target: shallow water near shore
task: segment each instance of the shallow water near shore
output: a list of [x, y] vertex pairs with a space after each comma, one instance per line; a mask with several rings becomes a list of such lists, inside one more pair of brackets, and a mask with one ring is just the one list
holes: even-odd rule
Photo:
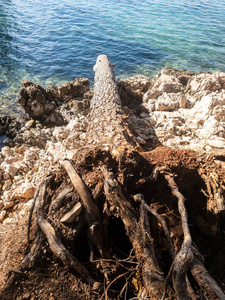
[[125, 77], [137, 74], [142, 74], [152, 77], [164, 66], [168, 66], [195, 71], [225, 71], [224, 61], [225, 53], [225, 6], [223, 1], [197, 0], [193, 2], [173, 0], [169, 1], [155, 0], [149, 0], [140, 2], [135, 0], [109, 1], [96, 0], [90, 1], [67, 0], [62, 2], [57, 0], [36, 1], [8, 0], [2, 0], [0, 10], [0, 113], [7, 113], [18, 112], [18, 105], [16, 101], [21, 79], [26, 78], [45, 86], [51, 82], [57, 85], [80, 76], [87, 77], [93, 82], [94, 75], [93, 66], [98, 55], [104, 53], [108, 55], [111, 62], [116, 63], [116, 76]]

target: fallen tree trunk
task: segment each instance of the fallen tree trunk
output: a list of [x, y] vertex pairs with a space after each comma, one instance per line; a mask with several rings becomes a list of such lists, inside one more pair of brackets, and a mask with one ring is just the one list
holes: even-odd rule
[[[46, 181], [42, 183], [36, 195], [37, 201], [37, 221], [42, 239], [44, 235], [53, 254], [79, 278], [89, 286], [90, 299], [120, 299], [124, 296], [126, 300], [128, 294], [131, 299], [203, 299], [201, 289], [206, 288], [209, 294], [213, 294], [214, 299], [225, 299], [222, 289], [218, 285], [211, 277], [203, 265], [193, 258], [191, 233], [188, 221], [188, 210], [185, 206], [185, 199], [179, 187], [182, 183], [182, 179], [177, 184], [172, 170], [168, 171], [168, 166], [157, 168], [139, 152], [141, 148], [123, 117], [123, 112], [114, 74], [114, 67], [109, 61], [106, 55], [99, 55], [94, 68], [95, 74], [94, 96], [91, 101], [91, 105], [85, 146], [78, 150], [72, 161], [65, 160], [60, 162], [64, 169], [57, 176], [60, 180], [50, 184]], [[59, 220], [78, 202], [82, 204], [82, 212], [72, 224], [61, 224]], [[25, 260], [28, 267], [31, 261], [29, 253]], [[79, 253], [79, 247], [85, 250], [88, 254]], [[119, 283], [119, 288], [111, 288], [115, 282]], [[78, 299], [75, 291], [70, 299]], [[84, 247], [79, 241], [86, 238]], [[187, 201], [193, 201], [189, 196]], [[198, 273], [198, 266], [202, 269]], [[6, 295], [6, 290], [1, 294]], [[71, 184], [67, 184], [70, 178]], [[199, 174], [199, 183], [201, 178]]]

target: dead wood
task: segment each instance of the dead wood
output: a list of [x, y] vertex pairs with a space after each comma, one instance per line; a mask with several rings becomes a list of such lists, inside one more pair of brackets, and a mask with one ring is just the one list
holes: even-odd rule
[[63, 202], [67, 200], [72, 197], [73, 193], [73, 190], [70, 188], [66, 188], [62, 190], [54, 200], [52, 200], [52, 201], [49, 208], [49, 213], [50, 215], [57, 211], [63, 204]]
[[169, 231], [166, 223], [163, 217], [159, 215], [156, 211], [149, 206], [147, 204], [144, 199], [144, 196], [141, 194], [137, 194], [133, 196], [134, 201], [139, 202], [146, 208], [148, 212], [149, 212], [156, 217], [161, 224], [163, 228], [165, 236], [167, 240], [169, 251], [170, 254], [173, 259], [175, 256], [174, 246], [173, 246]]
[[186, 279], [187, 275], [187, 271], [193, 259], [193, 253], [191, 247], [192, 241], [188, 225], [188, 219], [187, 212], [185, 206], [185, 200], [183, 196], [179, 191], [177, 186], [171, 174], [165, 173], [164, 175], [166, 180], [167, 180], [170, 187], [171, 187], [172, 193], [178, 200], [178, 209], [181, 215], [184, 238], [181, 249], [177, 254], [173, 262], [172, 276], [173, 280], [173, 285], [177, 295], [178, 300], [189, 300], [190, 296], [188, 292]]
[[219, 300], [217, 299], [224, 300], [225, 300], [225, 296], [222, 290], [217, 283], [210, 275], [206, 269], [201, 261], [196, 257], [194, 257], [193, 261], [190, 267], [190, 269], [192, 274], [196, 280], [204, 295], [206, 299]]
[[50, 248], [56, 257], [58, 257], [65, 265], [79, 273], [82, 278], [89, 283], [94, 286], [97, 287], [98, 283], [91, 277], [89, 273], [85, 268], [66, 248], [62, 243], [51, 224], [45, 219], [44, 214], [43, 207], [45, 203], [46, 191], [47, 185], [49, 180], [45, 180], [40, 186], [39, 188], [39, 192], [37, 200], [37, 218], [38, 224], [40, 228], [46, 237]]
[[147, 216], [143, 205], [141, 206], [140, 211], [140, 220], [138, 220], [138, 216], [136, 212], [133, 208], [131, 202], [127, 200], [123, 194], [119, 185], [112, 173], [109, 173], [106, 168], [102, 168], [103, 174], [105, 179], [104, 184], [104, 189], [106, 198], [109, 202], [111, 206], [115, 208], [115, 216], [117, 216], [117, 207], [119, 215], [125, 226], [126, 231], [134, 248], [135, 253], [137, 259], [141, 266], [142, 270], [143, 279], [145, 286], [148, 291], [149, 295], [153, 299], [159, 299], [162, 297], [165, 286], [165, 278], [163, 277], [163, 273], [160, 269], [155, 256], [154, 246], [153, 246], [150, 235], [151, 235]]
[[72, 165], [68, 160], [65, 160], [60, 163], [66, 170], [70, 178], [73, 185], [78, 192], [81, 198], [84, 208], [85, 206], [89, 231], [88, 231], [91, 250], [91, 260], [95, 259], [94, 258], [94, 252], [93, 245], [95, 245], [99, 252], [102, 257], [109, 257], [109, 255], [106, 251], [104, 245], [103, 238], [104, 240], [104, 235], [102, 226], [102, 222], [100, 214], [98, 207], [94, 202], [86, 186], [80, 177], [77, 173]]

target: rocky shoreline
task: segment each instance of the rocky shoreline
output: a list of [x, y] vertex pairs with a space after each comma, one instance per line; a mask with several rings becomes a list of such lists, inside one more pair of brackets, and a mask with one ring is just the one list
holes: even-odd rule
[[[65, 158], [71, 159], [78, 149], [82, 147], [86, 134], [90, 101], [93, 95], [88, 78], [80, 78], [66, 83], [59, 87], [51, 85], [45, 89], [39, 85], [26, 80], [22, 81], [19, 102], [27, 114], [26, 118], [21, 119], [4, 116], [0, 117], [0, 135], [7, 136], [0, 153], [0, 222], [9, 223], [15, 218], [15, 212], [22, 209], [29, 209], [37, 186], [47, 174], [59, 169], [59, 160]], [[147, 77], [139, 75], [123, 80], [117, 79], [118, 88], [124, 111], [124, 118], [127, 122], [130, 130], [136, 137], [137, 142], [141, 145], [140, 151], [149, 151], [160, 145], [170, 147], [212, 152], [212, 151], [223, 152], [225, 147], [225, 73], [194, 73], [166, 67], [152, 81]]]

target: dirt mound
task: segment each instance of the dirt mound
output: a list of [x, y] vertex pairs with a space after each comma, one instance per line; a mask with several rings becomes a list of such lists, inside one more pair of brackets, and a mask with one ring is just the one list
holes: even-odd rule
[[[128, 238], [124, 225], [116, 215], [104, 208], [104, 196], [101, 192], [104, 182], [100, 171], [95, 167], [101, 160], [113, 169], [118, 168], [117, 175], [121, 177], [122, 172], [125, 177], [127, 193], [130, 197], [135, 194], [143, 193], [147, 205], [166, 220], [175, 252], [180, 248], [183, 234], [181, 220], [175, 197], [171, 193], [170, 188], [163, 175], [159, 174], [157, 180], [152, 182], [150, 178], [156, 168], [167, 167], [176, 174], [175, 179], [177, 186], [186, 199], [186, 206], [189, 219], [189, 226], [193, 242], [201, 255], [201, 260], [212, 276], [216, 278], [222, 289], [225, 290], [224, 258], [225, 240], [224, 234], [225, 226], [224, 213], [217, 214], [209, 207], [210, 196], [207, 189], [207, 182], [203, 174], [209, 178], [209, 170], [216, 172], [224, 180], [219, 182], [223, 186], [225, 178], [224, 156], [217, 157], [217, 161], [214, 156], [201, 157], [194, 151], [175, 149], [164, 147], [160, 147], [150, 152], [142, 152], [137, 165], [131, 174], [129, 165], [118, 165], [110, 158], [106, 159], [106, 153], [91, 153], [83, 160], [74, 163], [78, 169], [83, 170], [82, 177], [102, 211], [108, 211], [107, 229], [110, 248], [112, 255], [109, 259], [100, 259], [95, 251], [95, 259], [90, 263], [89, 258], [90, 246], [87, 242], [85, 225], [76, 236], [76, 232], [78, 223], [64, 224], [59, 222], [60, 218], [80, 199], [77, 192], [73, 190], [73, 197], [52, 216], [48, 217], [64, 244], [79, 260], [97, 281], [102, 282], [107, 280], [100, 290], [92, 289], [90, 285], [80, 280], [76, 272], [70, 270], [59, 260], [50, 251], [46, 242], [41, 246], [39, 259], [31, 270], [18, 270], [21, 261], [26, 251], [27, 215], [28, 207], [22, 218], [18, 219], [16, 224], [9, 223], [2, 227], [1, 238], [1, 260], [5, 260], [4, 267], [0, 269], [2, 286], [7, 277], [13, 274], [16, 278], [12, 287], [1, 291], [0, 299], [106, 299], [122, 299], [126, 295], [127, 299], [139, 294], [142, 286], [140, 270], [137, 263], [132, 245]], [[154, 216], [150, 214], [149, 219], [151, 230], [152, 240], [157, 250], [157, 258], [163, 273], [168, 274], [172, 261], [162, 227]], [[53, 192], [49, 193], [54, 200], [65, 187], [72, 187], [64, 171], [56, 173], [56, 181]], [[36, 224], [32, 229], [31, 239], [34, 240], [37, 229]], [[193, 279], [192, 285], [197, 291], [199, 283]], [[174, 299], [169, 287], [168, 295], [169, 299]], [[84, 215], [80, 214], [79, 221], [84, 220]], [[13, 227], [13, 232], [7, 230]]]

